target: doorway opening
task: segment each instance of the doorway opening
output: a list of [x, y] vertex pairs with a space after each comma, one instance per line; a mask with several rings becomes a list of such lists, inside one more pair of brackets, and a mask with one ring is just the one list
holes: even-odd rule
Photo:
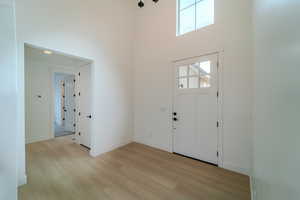
[[54, 92], [55, 104], [55, 120], [54, 124], [55, 128], [55, 137], [57, 137], [69, 135], [74, 135], [76, 130], [75, 126], [76, 124], [76, 97], [74, 96], [75, 92], [75, 75], [63, 73], [55, 73], [54, 76], [54, 86], [55, 94]]
[[91, 102], [92, 97], [91, 88], [91, 68], [93, 64], [92, 60], [69, 55], [56, 51], [27, 44], [25, 44], [25, 114], [25, 128], [26, 144], [52, 139], [56, 137], [67, 137], [79, 144], [83, 145], [89, 148], [91, 147], [91, 125], [92, 121]]

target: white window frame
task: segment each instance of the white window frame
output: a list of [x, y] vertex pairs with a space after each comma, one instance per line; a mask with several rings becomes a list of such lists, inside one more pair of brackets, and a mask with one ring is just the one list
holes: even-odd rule
[[[193, 30], [185, 33], [180, 33], [180, 24], [181, 26], [180, 19], [180, 12], [183, 10], [180, 10], [180, 4], [181, 0], [177, 0], [177, 5], [176, 16], [177, 14], [176, 18], [177, 20], [176, 25], [177, 23], [176, 32], [176, 36], [180, 36], [191, 32], [194, 32], [205, 27], [207, 27], [205, 26], [200, 28], [197, 28], [197, 4], [201, 2], [202, 1], [204, 0], [195, 0], [195, 2], [189, 6], [193, 6], [195, 9], [195, 17], [194, 15], [195, 21], [195, 25]], [[213, 24], [211, 24], [207, 25], [208, 26]], [[189, 8], [187, 7], [183, 9]]]
[[[176, 72], [175, 76], [176, 78], [176, 82], [177, 90], [183, 91], [190, 90], [209, 90], [211, 87], [211, 85], [207, 87], [201, 87], [201, 74], [199, 70], [197, 75], [191, 75], [190, 72], [190, 66], [194, 64], [199, 63], [199, 67], [201, 63], [206, 62], [205, 58], [204, 60], [194, 61], [195, 62], [188, 61], [184, 64], [178, 65], [176, 67]], [[190, 88], [190, 78], [199, 78], [198, 85], [198, 87], [196, 88]], [[180, 88], [179, 81], [181, 79], [187, 79], [187, 88]], [[183, 76], [180, 76], [179, 72], [180, 68], [181, 67], [187, 67], [187, 75]], [[211, 68], [211, 64], [210, 62], [210, 66]], [[211, 75], [210, 73], [207, 75]], [[208, 59], [207, 61], [209, 61]]]

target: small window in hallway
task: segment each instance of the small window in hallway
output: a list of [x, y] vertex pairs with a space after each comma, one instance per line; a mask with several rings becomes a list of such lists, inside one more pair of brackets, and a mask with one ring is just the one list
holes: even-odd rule
[[177, 36], [200, 29], [209, 25], [214, 24], [214, 0], [177, 0]]

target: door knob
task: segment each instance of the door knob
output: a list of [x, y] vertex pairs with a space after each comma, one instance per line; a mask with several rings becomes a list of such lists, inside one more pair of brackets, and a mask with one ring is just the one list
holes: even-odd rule
[[174, 121], [178, 121], [178, 118], [174, 117], [173, 120]]
[[177, 116], [177, 112], [173, 112], [173, 115], [176, 116]]
[[90, 115], [88, 115], [87, 118], [91, 119], [93, 117]]

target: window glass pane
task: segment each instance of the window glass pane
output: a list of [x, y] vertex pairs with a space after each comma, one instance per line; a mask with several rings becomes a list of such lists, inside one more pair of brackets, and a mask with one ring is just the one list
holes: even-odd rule
[[179, 70], [178, 74], [179, 72], [178, 76], [180, 77], [189, 75], [188, 74], [188, 67], [186, 66], [180, 66], [178, 72]]
[[178, 88], [181, 89], [186, 89], [187, 87], [187, 78], [180, 78], [178, 82]]
[[211, 76], [209, 75], [203, 75], [205, 76], [201, 76], [200, 79], [200, 88], [207, 88], [211, 87]]
[[211, 68], [210, 61], [205, 61], [207, 62], [201, 62], [200, 65], [200, 73], [205, 75], [206, 74], [210, 74], [211, 72]]
[[190, 65], [189, 74], [189, 75], [194, 76], [198, 76], [199, 74], [199, 63], [197, 63]]
[[193, 4], [195, 4], [195, 0], [180, 0], [180, 10], [192, 5]]
[[181, 11], [180, 12], [180, 27], [179, 34], [182, 34], [196, 30], [195, 29], [195, 7], [193, 6], [191, 7], [190, 7]]
[[214, 0], [201, 0], [203, 1], [199, 1], [196, 5], [196, 29], [198, 29], [202, 28], [211, 24], [214, 24]]
[[193, 89], [198, 88], [199, 88], [199, 77], [190, 77], [189, 80], [189, 88]]

